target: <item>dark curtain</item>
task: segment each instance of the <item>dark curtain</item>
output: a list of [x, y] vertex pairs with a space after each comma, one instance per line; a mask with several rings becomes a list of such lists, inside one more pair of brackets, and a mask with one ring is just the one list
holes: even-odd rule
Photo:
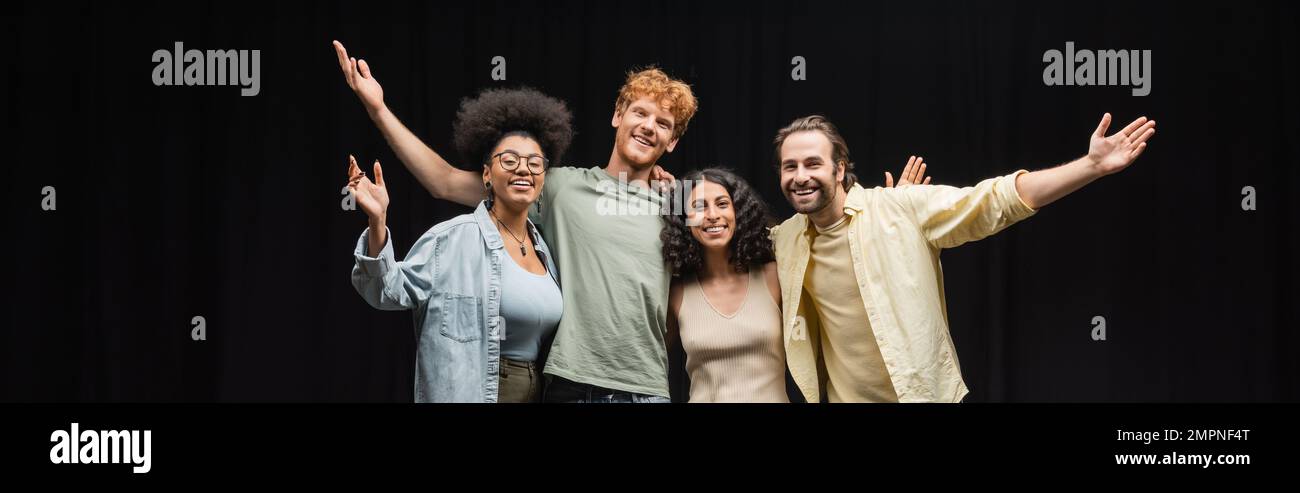
[[[653, 63], [692, 84], [702, 105], [677, 150], [662, 163], [674, 173], [711, 165], [730, 166], [752, 182], [782, 219], [792, 212], [778, 191], [771, 140], [776, 130], [798, 116], [821, 112], [842, 128], [864, 185], [881, 184], [884, 170], [897, 174], [910, 154], [923, 155], [936, 181], [962, 187], [991, 176], [1063, 163], [1086, 153], [1089, 135], [1106, 110], [1121, 124], [1145, 114], [1160, 122], [1150, 148], [1130, 169], [1097, 182], [992, 238], [943, 253], [948, 318], [972, 401], [1293, 401], [1300, 397], [1295, 279], [1298, 199], [1297, 9], [1291, 3], [877, 2], [480, 2], [399, 4], [320, 2], [150, 2], [121, 6], [92, 2], [20, 2], [3, 15], [3, 100], [7, 277], [0, 342], [0, 399], [7, 401], [410, 401], [412, 397], [414, 339], [410, 313], [373, 311], [349, 284], [353, 245], [366, 222], [361, 212], [340, 210], [348, 153], [386, 163], [394, 241], [400, 256], [425, 229], [468, 209], [431, 198], [399, 163], [341, 78], [329, 41], [336, 38], [371, 65], [393, 112], [433, 148], [451, 157], [450, 128], [459, 100], [485, 87], [529, 85], [569, 102], [579, 134], [563, 164], [603, 167], [611, 151], [613, 100], [627, 70]], [[191, 49], [261, 49], [261, 94], [242, 98], [235, 87], [157, 87], [151, 82], [151, 54], [180, 40]], [[1045, 86], [1043, 52], [1064, 49], [1068, 41], [1079, 49], [1152, 50], [1151, 95], [1137, 98], [1128, 87]], [[507, 81], [491, 80], [491, 58], [506, 57]], [[44, 186], [56, 187], [57, 211], [41, 210]], [[207, 341], [190, 340], [194, 316], [205, 317]], [[794, 56], [805, 58], [807, 81], [790, 80]], [[1241, 210], [1244, 186], [1256, 189], [1257, 211]], [[1106, 319], [1107, 341], [1090, 339], [1096, 315]]]

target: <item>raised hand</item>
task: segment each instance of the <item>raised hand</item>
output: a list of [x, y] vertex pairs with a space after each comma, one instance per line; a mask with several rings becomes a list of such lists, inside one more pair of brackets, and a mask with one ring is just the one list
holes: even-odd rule
[[372, 182], [358, 166], [354, 157], [349, 154], [349, 178], [348, 187], [354, 195], [356, 202], [374, 225], [382, 225], [386, 219], [386, 210], [389, 204], [389, 199], [382, 172], [382, 167], [377, 159], [374, 164], [373, 169], [376, 181]]
[[[914, 184], [929, 184], [932, 178], [925, 176], [926, 165], [921, 157], [915, 156], [911, 156], [909, 160], [900, 174], [900, 178], [897, 187], [901, 187]], [[886, 170], [885, 175], [885, 187], [895, 187], [894, 180], [890, 173]]]
[[1154, 135], [1156, 122], [1143, 116], [1135, 120], [1123, 129], [1108, 137], [1104, 135], [1112, 120], [1111, 114], [1105, 113], [1090, 140], [1088, 158], [1103, 176], [1123, 170], [1139, 157], [1146, 147], [1146, 142]]
[[365, 60], [358, 60], [349, 57], [345, 48], [338, 40], [332, 42], [341, 69], [348, 85], [360, 99], [368, 112], [373, 113], [383, 107], [383, 91], [381, 86], [374, 78]]

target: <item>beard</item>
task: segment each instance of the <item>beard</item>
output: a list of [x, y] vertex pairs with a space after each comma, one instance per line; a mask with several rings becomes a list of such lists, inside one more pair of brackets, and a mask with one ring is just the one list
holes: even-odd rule
[[797, 213], [806, 214], [812, 214], [820, 211], [832, 203], [839, 192], [838, 187], [835, 183], [829, 183], [814, 179], [819, 187], [816, 193], [816, 199], [810, 202], [803, 203], [798, 202], [799, 197], [787, 189], [785, 193], [787, 200]]

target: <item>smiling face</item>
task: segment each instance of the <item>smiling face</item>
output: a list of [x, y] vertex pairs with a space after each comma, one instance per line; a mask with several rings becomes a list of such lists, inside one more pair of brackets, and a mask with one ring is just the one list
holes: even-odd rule
[[[493, 150], [492, 155], [483, 172], [483, 180], [490, 183], [495, 202], [515, 211], [524, 210], [539, 198], [545, 179], [545, 172], [535, 175], [530, 172], [528, 162], [544, 155], [538, 143], [530, 137], [518, 135], [509, 135], [501, 140]], [[497, 155], [508, 150], [519, 156], [515, 169], [508, 172], [503, 165], [503, 158], [508, 160], [511, 158]], [[512, 163], [506, 162], [507, 167]]]
[[734, 235], [736, 219], [732, 198], [724, 186], [701, 178], [693, 187], [687, 214], [688, 222], [692, 236], [706, 251], [727, 249]]
[[790, 134], [785, 140], [780, 149], [780, 183], [783, 193], [796, 212], [806, 214], [814, 214], [841, 199], [839, 183], [843, 180], [844, 167], [836, 165], [832, 158], [832, 143], [821, 131], [801, 131]]
[[631, 102], [623, 111], [614, 113], [611, 124], [616, 129], [615, 152], [623, 162], [636, 169], [643, 169], [654, 165], [665, 152], [671, 152], [678, 142], [674, 135], [676, 120], [671, 111], [649, 97], [642, 97]]

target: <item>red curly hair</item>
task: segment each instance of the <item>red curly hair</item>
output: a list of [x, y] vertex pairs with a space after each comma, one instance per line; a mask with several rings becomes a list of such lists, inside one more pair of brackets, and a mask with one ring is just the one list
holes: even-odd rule
[[673, 139], [678, 139], [685, 131], [690, 120], [698, 109], [698, 103], [689, 85], [680, 80], [674, 79], [658, 68], [651, 67], [637, 71], [629, 72], [624, 85], [620, 88], [615, 107], [616, 113], [621, 114], [633, 102], [643, 97], [649, 97], [658, 101], [661, 106], [669, 111], [674, 117]]

